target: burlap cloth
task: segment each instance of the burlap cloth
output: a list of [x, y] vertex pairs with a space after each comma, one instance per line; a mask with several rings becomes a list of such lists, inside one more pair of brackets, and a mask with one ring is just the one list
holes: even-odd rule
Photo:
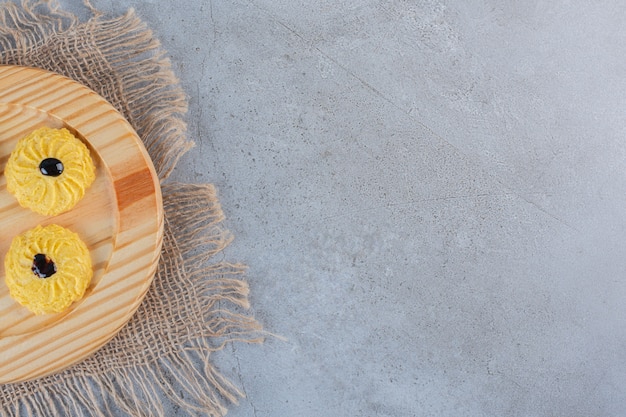
[[60, 10], [56, 2], [23, 1], [21, 5], [6, 3], [0, 5], [0, 43], [1, 63], [38, 67], [67, 76], [93, 89], [114, 105], [133, 125], [149, 151], [162, 184], [165, 214], [165, 235], [158, 271], [151, 289], [136, 314], [114, 339], [86, 360], [58, 374], [30, 382], [0, 386], [0, 416], [27, 416], [70, 415], [109, 416], [116, 414], [143, 416], [164, 415], [161, 397], [166, 397], [189, 414], [223, 416], [229, 402], [235, 402], [242, 393], [216, 371], [209, 360], [210, 354], [232, 340], [260, 341], [260, 327], [253, 318], [238, 311], [248, 308], [248, 288], [241, 278], [243, 266], [213, 259], [229, 243], [232, 236], [220, 226], [223, 216], [213, 187], [209, 185], [170, 183], [165, 181], [179, 159], [193, 144], [186, 136], [186, 99], [164, 53], [148, 28], [131, 11], [123, 17], [107, 18], [91, 8], [92, 17], [86, 22]]

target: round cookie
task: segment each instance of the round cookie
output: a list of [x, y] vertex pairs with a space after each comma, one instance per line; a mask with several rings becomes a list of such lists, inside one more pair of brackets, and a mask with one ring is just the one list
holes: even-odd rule
[[16, 197], [20, 205], [43, 215], [55, 215], [70, 210], [84, 196], [85, 192], [95, 179], [95, 167], [88, 148], [65, 128], [57, 129], [44, 127], [34, 131], [19, 141], [10, 156], [5, 169], [5, 175], [7, 182], [7, 190]]
[[45, 314], [62, 312], [74, 302], [82, 298], [91, 280], [93, 273], [92, 264], [88, 248], [78, 235], [58, 225], [50, 225], [45, 227], [39, 226], [15, 237], [5, 258], [5, 280], [11, 296], [20, 304], [36, 314]]

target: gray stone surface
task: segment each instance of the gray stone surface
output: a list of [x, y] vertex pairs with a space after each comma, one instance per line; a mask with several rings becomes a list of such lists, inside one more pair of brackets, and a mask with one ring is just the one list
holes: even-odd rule
[[[253, 311], [267, 329], [285, 337], [286, 341], [271, 338], [262, 346], [235, 345], [216, 357], [216, 365], [248, 394], [229, 416], [626, 416], [626, 325], [626, 262], [625, 253], [626, 208], [626, 9], [621, 1], [592, 2], [579, 0], [525, 1], [242, 0], [167, 2], [153, 0], [131, 4], [162, 41], [190, 98], [189, 129], [197, 145], [174, 173], [175, 180], [216, 183], [234, 240], [225, 257], [248, 263]], [[96, 7], [115, 13], [123, 12], [130, 4], [94, 0]]]

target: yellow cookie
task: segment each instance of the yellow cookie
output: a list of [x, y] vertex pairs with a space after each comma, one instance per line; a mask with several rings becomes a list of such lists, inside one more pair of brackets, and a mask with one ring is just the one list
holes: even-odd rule
[[5, 259], [5, 278], [10, 294], [16, 301], [36, 314], [44, 314], [61, 312], [68, 308], [72, 303], [82, 298], [91, 280], [93, 274], [91, 258], [87, 247], [77, 234], [57, 225], [50, 225], [45, 227], [38, 226], [14, 238]]
[[5, 168], [5, 174], [7, 182], [7, 190], [14, 195], [21, 205], [43, 215], [56, 215], [69, 210], [84, 196], [85, 192], [95, 179], [95, 167], [87, 147], [66, 129], [56, 129], [44, 127], [36, 130], [18, 142], [9, 159]]

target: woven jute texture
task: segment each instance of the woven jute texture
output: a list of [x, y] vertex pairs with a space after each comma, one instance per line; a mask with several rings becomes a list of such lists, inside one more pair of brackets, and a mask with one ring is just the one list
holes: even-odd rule
[[210, 185], [171, 183], [166, 180], [180, 158], [193, 144], [187, 137], [185, 120], [186, 99], [163, 51], [145, 24], [131, 11], [122, 17], [109, 18], [91, 8], [92, 15], [86, 22], [62, 10], [55, 1], [24, 1], [20, 4], [6, 2], [0, 5], [0, 63], [38, 67], [67, 76], [89, 87], [107, 99], [125, 116], [139, 134], [151, 156], [162, 184], [165, 214], [164, 242], [158, 271], [151, 289], [133, 318], [108, 344], [84, 361], [58, 374], [25, 383], [0, 385], [0, 416], [105, 416], [118, 415], [147, 416], [164, 415], [163, 398], [168, 398], [181, 415], [222, 416], [243, 393], [217, 372], [210, 361], [210, 354], [233, 341], [258, 342], [262, 337], [261, 326], [246, 312], [248, 288], [242, 279], [244, 266], [214, 259], [230, 242], [232, 237], [221, 225], [223, 217], [214, 188]]

